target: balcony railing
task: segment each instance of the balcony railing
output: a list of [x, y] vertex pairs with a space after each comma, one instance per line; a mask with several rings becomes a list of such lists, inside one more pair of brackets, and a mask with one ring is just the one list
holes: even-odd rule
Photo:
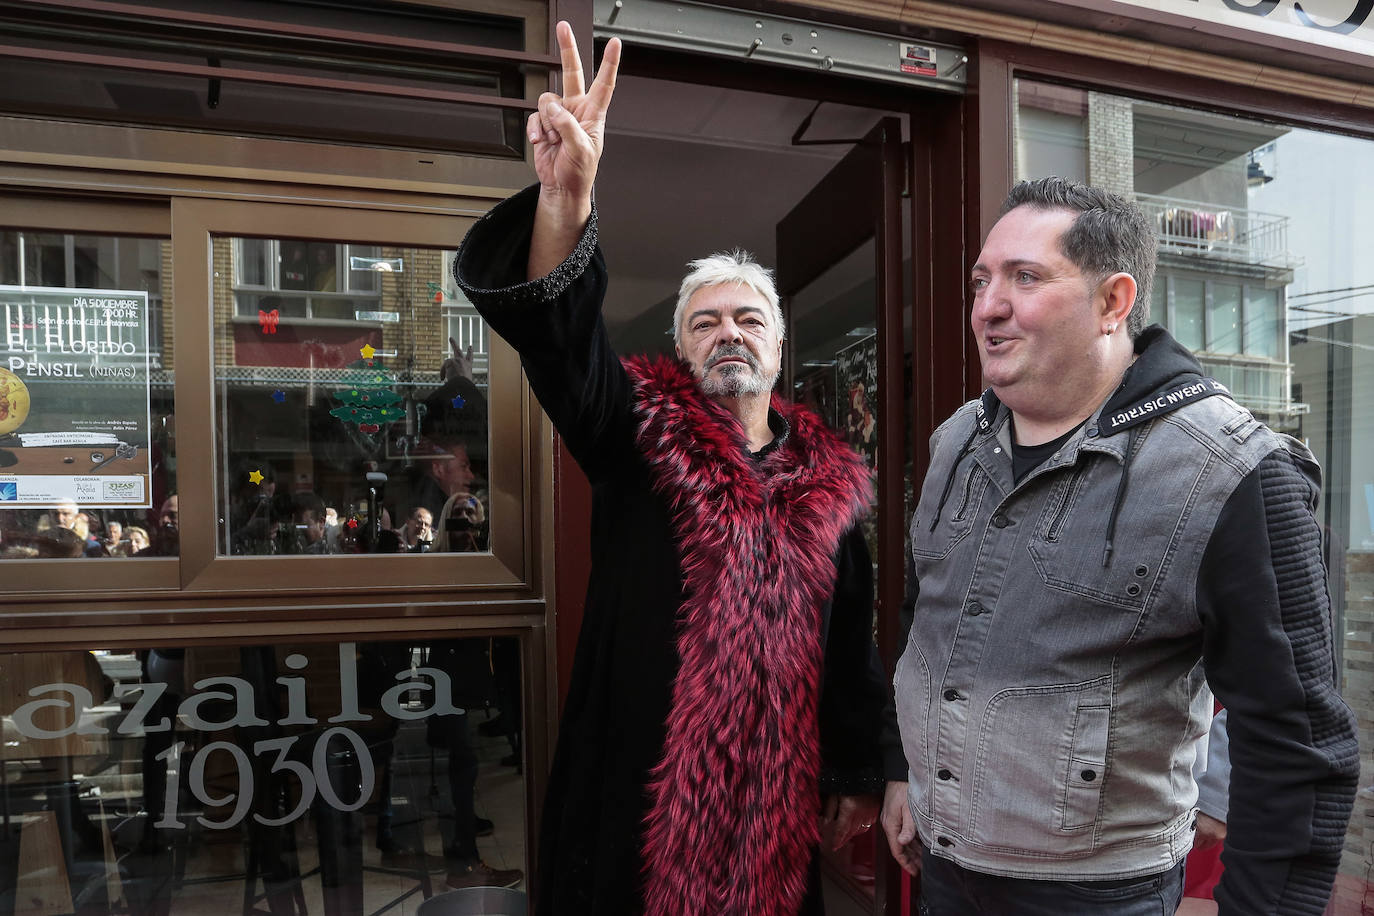
[[1266, 419], [1289, 417], [1309, 412], [1311, 405], [1293, 401], [1291, 394], [1291, 364], [1236, 356], [1216, 355], [1203, 352], [1196, 355], [1207, 373], [1227, 387], [1236, 401]]
[[1281, 268], [1293, 268], [1301, 263], [1301, 258], [1288, 249], [1287, 240], [1288, 216], [1149, 194], [1137, 194], [1136, 199], [1157, 230], [1162, 250], [1180, 254], [1195, 254], [1213, 258]]

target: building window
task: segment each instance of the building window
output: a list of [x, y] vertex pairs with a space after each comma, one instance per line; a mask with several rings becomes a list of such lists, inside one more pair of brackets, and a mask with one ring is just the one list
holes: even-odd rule
[[378, 271], [371, 268], [379, 262], [380, 249], [373, 245], [348, 245], [292, 240], [235, 239], [235, 314], [255, 320], [260, 313], [275, 310], [279, 319], [325, 319], [339, 321], [365, 321], [376, 312], [380, 296]]
[[1169, 325], [1178, 341], [1190, 349], [1197, 350], [1203, 349], [1205, 340], [1204, 329], [1204, 284], [1201, 280], [1185, 278], [1175, 278], [1172, 284], [1173, 300]]

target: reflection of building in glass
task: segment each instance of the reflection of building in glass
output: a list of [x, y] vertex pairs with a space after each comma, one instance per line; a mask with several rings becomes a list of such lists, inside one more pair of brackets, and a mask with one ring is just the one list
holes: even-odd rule
[[163, 353], [164, 334], [170, 340], [170, 329], [163, 326], [171, 320], [169, 311], [164, 317], [164, 286], [170, 287], [170, 252], [166, 243], [155, 239], [34, 232], [0, 231], [0, 285], [117, 290], [139, 290], [147, 292], [149, 311], [148, 334], [151, 365], [155, 370], [172, 364], [171, 352]]
[[[1322, 465], [1324, 480], [1320, 503], [1342, 693], [1358, 714], [1366, 771], [1369, 765], [1369, 698], [1374, 690], [1374, 675], [1367, 670], [1374, 617], [1374, 453], [1374, 393], [1358, 381], [1374, 373], [1374, 265], [1366, 254], [1374, 223], [1374, 183], [1367, 175], [1368, 142], [1079, 90], [1020, 81], [1016, 108], [1018, 176], [1061, 174], [1131, 194], [1153, 218], [1159, 232], [1160, 256], [1151, 312], [1263, 421], [1308, 443]], [[1363, 794], [1349, 831], [1344, 872], [1366, 876], [1374, 847], [1374, 823], [1368, 816], [1370, 799]]]
[[1151, 319], [1166, 326], [1240, 402], [1275, 429], [1295, 431], [1307, 406], [1292, 398], [1287, 338], [1286, 290], [1301, 259], [1288, 249], [1288, 216], [1254, 211], [1249, 205], [1250, 186], [1268, 179], [1252, 154], [1286, 132], [1286, 128], [1104, 94], [1022, 81], [1018, 87], [1018, 161], [1020, 175], [1060, 174], [1133, 196], [1156, 225], [1160, 242], [1159, 266], [1151, 300]]
[[[426, 398], [454, 373], [469, 375], [475, 384], [467, 412], [482, 411], [482, 430], [473, 429], [466, 450], [478, 464], [470, 485], [480, 489], [485, 483], [485, 399], [488, 359], [486, 327], [447, 277], [452, 254], [443, 250], [269, 239], [219, 238], [213, 242], [216, 382], [225, 419], [224, 472], [232, 483], [220, 491], [231, 530], [236, 519], [286, 515], [285, 500], [307, 491], [319, 496], [345, 526], [350, 521], [396, 529], [409, 517], [433, 456], [428, 439]], [[251, 548], [232, 530], [224, 531], [221, 548], [229, 552], [274, 552], [280, 545], [269, 524]], [[277, 509], [247, 509], [247, 497], [260, 495], [265, 485]], [[372, 497], [361, 484], [364, 473], [381, 474], [385, 485]], [[244, 482], [252, 469], [276, 478], [264, 485]], [[350, 409], [358, 422], [345, 422]]]

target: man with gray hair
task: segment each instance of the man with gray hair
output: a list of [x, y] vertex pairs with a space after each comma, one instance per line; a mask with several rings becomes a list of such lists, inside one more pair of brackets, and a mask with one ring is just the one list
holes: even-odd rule
[[517, 349], [534, 392], [593, 486], [592, 567], [582, 624], [541, 823], [536, 914], [793, 916], [822, 912], [816, 851], [823, 838], [836, 847], [874, 823], [885, 776], [900, 776], [903, 768], [893, 740], [895, 768], [885, 768], [880, 742], [887, 691], [871, 638], [872, 567], [858, 523], [868, 509], [872, 486], [865, 465], [816, 416], [773, 395], [785, 331], [771, 274], [742, 251], [694, 260], [680, 290], [673, 328], [678, 359], [620, 359], [612, 352], [599, 309], [607, 286], [591, 195], [620, 47], [612, 38], [596, 80], [586, 90], [571, 31], [558, 24], [565, 95], [544, 94], [529, 126], [539, 184], [494, 207], [467, 235], [454, 264], [456, 280], [493, 329]]
[[922, 912], [934, 916], [1173, 915], [1182, 893], [1182, 861], [1194, 839], [1197, 791], [1190, 770], [1213, 709], [1208, 685], [1228, 709], [1232, 770], [1223, 880], [1215, 893], [1222, 914], [1321, 914], [1329, 895], [1353, 801], [1358, 762], [1353, 720], [1334, 684], [1332, 627], [1316, 508], [1321, 473], [1307, 447], [1260, 424], [1160, 326], [1147, 326], [1156, 243], [1152, 227], [1136, 205], [1105, 191], [1052, 177], [1015, 186], [972, 269], [972, 326], [989, 388], [943, 424], [931, 438], [931, 461], [911, 527], [911, 561], [920, 592], [894, 688], [910, 780], [889, 786], [882, 819], [894, 856], [922, 876]]

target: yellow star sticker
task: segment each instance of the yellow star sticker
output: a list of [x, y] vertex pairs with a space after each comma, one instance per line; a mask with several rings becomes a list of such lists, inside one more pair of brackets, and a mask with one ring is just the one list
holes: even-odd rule
[[250, 482], [254, 484], [261, 484], [265, 478], [263, 474], [258, 470], [254, 469], [249, 475]]
[[369, 344], [362, 347], [360, 350], [361, 355], [366, 359], [372, 359], [376, 352], [375, 348]]

